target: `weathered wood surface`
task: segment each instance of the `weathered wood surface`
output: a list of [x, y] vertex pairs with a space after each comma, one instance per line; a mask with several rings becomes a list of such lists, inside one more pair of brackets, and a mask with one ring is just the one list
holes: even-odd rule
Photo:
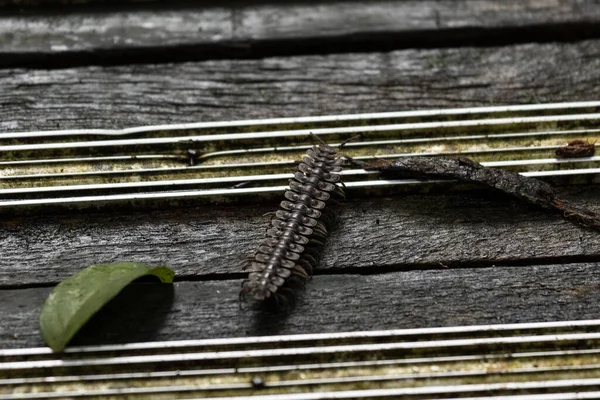
[[[509, 198], [498, 194], [463, 193], [448, 195], [419, 195], [372, 199], [356, 199], [345, 205], [337, 230], [331, 234], [321, 264], [321, 273], [374, 273], [397, 270], [452, 267], [507, 265], [600, 260], [600, 233], [579, 227], [551, 213], [522, 205]], [[89, 265], [121, 261], [137, 261], [155, 265], [168, 265], [175, 270], [180, 279], [211, 279], [229, 276], [240, 277], [240, 261], [261, 242], [267, 219], [261, 216], [276, 206], [205, 207], [134, 213], [110, 213], [64, 216], [42, 216], [4, 220], [0, 229], [0, 287], [18, 287], [22, 285], [48, 285], [59, 281]], [[600, 187], [577, 189], [569, 197], [600, 212]]]
[[135, 4], [156, 2], [157, 4], [165, 0], [0, 0], [0, 7], [4, 7], [9, 10], [17, 10], [22, 11], [28, 9], [38, 9], [42, 8], [53, 9], [60, 7], [68, 6], [72, 7], [80, 5], [96, 4], [100, 4], [104, 5], [107, 4], [111, 5], [115, 4], [131, 3]]
[[147, 62], [168, 62], [225, 57], [261, 57], [278, 54], [295, 54], [392, 49], [411, 47], [447, 46], [461, 42], [465, 44], [487, 44], [532, 41], [570, 40], [600, 36], [600, 8], [595, 1], [507, 0], [502, 2], [461, 0], [440, 1], [373, 1], [365, 3], [353, 1], [329, 1], [293, 3], [257, 2], [200, 5], [186, 4], [151, 5], [120, 8], [111, 7], [77, 8], [58, 17], [56, 12], [5, 13], [0, 19], [0, 66], [30, 66], [37, 68], [92, 64], [120, 64]]
[[[122, 127], [168, 123], [522, 103], [600, 99], [600, 40], [487, 47], [464, 46], [598, 38], [600, 11], [596, 1], [512, 0], [505, 2], [455, 0], [444, 2], [327, 2], [278, 5], [266, 2], [232, 6], [217, 4], [180, 10], [168, 4], [158, 13], [149, 5], [134, 9], [74, 9], [70, 14], [16, 13], [0, 15], [0, 66], [21, 65], [39, 69], [0, 69], [0, 131]], [[181, 281], [172, 286], [132, 286], [76, 339], [76, 343], [106, 343], [254, 335], [596, 318], [600, 283], [595, 272], [600, 256], [599, 234], [574, 225], [554, 215], [499, 196], [472, 192], [351, 200], [345, 207], [338, 230], [331, 235], [321, 267], [294, 313], [285, 317], [238, 310], [239, 260], [260, 241], [265, 220], [261, 215], [274, 205], [188, 208], [134, 213], [119, 212], [3, 218], [0, 227], [0, 348], [43, 345], [37, 331], [39, 310], [53, 284], [88, 265], [126, 259], [174, 267]], [[600, 211], [600, 187], [562, 189], [567, 196]], [[255, 57], [310, 53], [322, 55], [176, 63], [207, 58]], [[150, 64], [47, 70], [70, 65], [148, 63]], [[434, 46], [447, 48], [360, 53], [367, 51]], [[351, 50], [355, 53], [324, 54]]]
[[57, 70], [0, 70], [0, 131], [11, 131], [92, 128], [115, 128], [152, 124], [344, 113], [375, 112], [498, 104], [588, 100], [600, 98], [600, 56], [600, 41], [593, 40], [568, 44], [532, 44], [494, 48], [467, 48], [399, 51], [384, 53], [269, 58], [260, 60], [226, 60], [166, 65], [140, 65], [103, 68], [97, 67]]
[[[598, 318], [597, 304], [600, 300], [600, 285], [596, 263], [528, 267], [402, 272], [370, 276], [348, 275], [315, 277], [309, 284], [295, 311], [287, 316], [239, 308], [237, 298], [240, 282], [236, 280], [176, 283], [172, 289], [167, 285], [132, 285], [118, 297], [77, 336], [72, 344], [90, 344], [161, 340], [192, 339], [254, 335], [288, 334], [442, 326], [584, 319]], [[51, 288], [34, 288], [0, 292], [0, 348], [43, 346], [38, 330], [39, 309]]]

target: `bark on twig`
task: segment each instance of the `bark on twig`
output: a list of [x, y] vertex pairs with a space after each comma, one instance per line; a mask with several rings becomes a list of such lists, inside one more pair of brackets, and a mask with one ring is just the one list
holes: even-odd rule
[[553, 188], [545, 182], [500, 169], [492, 168], [487, 168], [478, 163], [466, 158], [424, 157], [411, 157], [390, 161], [378, 159], [364, 164], [364, 169], [380, 171], [385, 177], [418, 178], [444, 178], [481, 184], [496, 189], [544, 208], [558, 212], [566, 219], [600, 231], [600, 214], [596, 213], [581, 206], [560, 198]]

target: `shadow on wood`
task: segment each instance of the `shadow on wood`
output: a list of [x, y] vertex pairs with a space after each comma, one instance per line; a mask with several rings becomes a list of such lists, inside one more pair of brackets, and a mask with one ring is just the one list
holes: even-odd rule
[[157, 333], [163, 327], [166, 317], [171, 311], [174, 298], [174, 286], [170, 284], [140, 283], [128, 286], [95, 315], [88, 322], [75, 336], [69, 345], [90, 345], [109, 344], [127, 342], [139, 342], [156, 340]]

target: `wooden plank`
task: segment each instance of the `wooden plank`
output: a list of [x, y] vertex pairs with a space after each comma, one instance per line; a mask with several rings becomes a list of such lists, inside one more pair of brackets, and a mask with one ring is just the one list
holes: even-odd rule
[[[129, 287], [92, 321], [75, 339], [75, 344], [90, 344], [263, 335], [447, 326], [466, 324], [484, 324], [586, 319], [596, 318], [600, 294], [596, 263], [507, 268], [473, 269], [402, 272], [370, 276], [352, 275], [321, 276], [313, 278], [294, 312], [285, 316], [239, 308], [237, 297], [240, 281], [183, 282], [170, 286], [133, 285]], [[0, 290], [0, 348], [43, 346], [38, 330], [38, 316], [41, 305], [51, 288], [33, 288], [17, 290]]]
[[80, 5], [95, 4], [103, 5], [101, 4], [144, 3], [149, 2], [147, 3], [155, 2], [159, 3], [163, 0], [0, 0], [0, 6], [10, 10], [14, 9], [22, 11], [31, 8], [42, 8], [53, 9], [66, 6], [75, 7]]
[[151, 3], [125, 7], [109, 6], [70, 9], [68, 13], [42, 11], [7, 13], [0, 17], [0, 67], [23, 66], [38, 68], [63, 67], [71, 65], [149, 63], [220, 58], [252, 58], [273, 55], [386, 50], [410, 47], [444, 47], [460, 44], [491, 44], [567, 40], [600, 37], [600, 10], [595, 1], [509, 0], [503, 2], [462, 0], [444, 1], [376, 1], [361, 3], [349, 0], [293, 3], [261, 2], [235, 2], [204, 5]]
[[[500, 194], [461, 193], [449, 195], [415, 195], [392, 198], [356, 199], [345, 205], [337, 230], [331, 234], [321, 262], [321, 273], [376, 273], [398, 270], [431, 268], [528, 264], [600, 260], [600, 243], [597, 232], [584, 229], [548, 212], [524, 206]], [[268, 219], [261, 215], [275, 209], [275, 205], [204, 207], [133, 213], [124, 212], [58, 216], [48, 215], [4, 220], [0, 229], [0, 246], [3, 250], [0, 260], [0, 287], [16, 287], [54, 284], [88, 265], [122, 261], [135, 261], [172, 267], [181, 279], [213, 279], [217, 277], [242, 277], [240, 263], [261, 242]], [[568, 197], [599, 211], [600, 187], [591, 187], [586, 189], [574, 189]]]
[[95, 67], [59, 70], [0, 70], [0, 131], [11, 131], [92, 128], [116, 128], [139, 125], [236, 119], [388, 111], [497, 104], [588, 100], [600, 98], [598, 81], [600, 41], [588, 41], [569, 44], [532, 44], [494, 48], [470, 48], [398, 51], [389, 53], [353, 54], [275, 58], [260, 60], [226, 60], [166, 65], [141, 65], [104, 68]]

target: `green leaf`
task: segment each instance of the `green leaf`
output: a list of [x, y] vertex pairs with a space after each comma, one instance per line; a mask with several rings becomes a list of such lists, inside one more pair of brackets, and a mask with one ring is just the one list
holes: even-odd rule
[[172, 283], [175, 274], [169, 267], [160, 267], [152, 268], [144, 264], [132, 262], [119, 262], [105, 265], [93, 265], [71, 276], [57, 285], [46, 300], [42, 308], [40, 319], [40, 328], [43, 339], [55, 352], [61, 351], [71, 339], [90, 318], [125, 287], [137, 278], [148, 275], [156, 276], [162, 283]]

